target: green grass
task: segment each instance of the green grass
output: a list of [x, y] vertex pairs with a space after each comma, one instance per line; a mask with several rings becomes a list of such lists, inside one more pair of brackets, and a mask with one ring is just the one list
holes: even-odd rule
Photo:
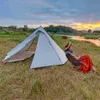
[[100, 34], [99, 33], [97, 34], [90, 33], [92, 34], [85, 34], [81, 36], [83, 36], [87, 39], [96, 39], [100, 38]]
[[[32, 61], [32, 57], [30, 58], [20, 62], [3, 64], [0, 61], [0, 100], [99, 100], [100, 98], [100, 75], [93, 73], [84, 74], [80, 72], [74, 71], [72, 67], [74, 67], [68, 62], [61, 66], [54, 66], [46, 68], [38, 69], [37, 70], [31, 69], [29, 67]], [[97, 47], [90, 43], [84, 42], [80, 42], [75, 40], [67, 39], [62, 39], [62, 38], [55, 35], [52, 36], [52, 37], [61, 48], [64, 49], [64, 47], [65, 43], [70, 42], [74, 43], [73, 44], [73, 49], [75, 53], [77, 56], [80, 55], [89, 54], [91, 57], [93, 61], [94, 65], [100, 73], [100, 47]], [[0, 60], [1, 60], [5, 57], [7, 52], [14, 47], [29, 35], [30, 34], [14, 34], [14, 35], [10, 33], [11, 34], [4, 34], [0, 35]], [[30, 50], [35, 50], [36, 43], [34, 43], [32, 49]]]

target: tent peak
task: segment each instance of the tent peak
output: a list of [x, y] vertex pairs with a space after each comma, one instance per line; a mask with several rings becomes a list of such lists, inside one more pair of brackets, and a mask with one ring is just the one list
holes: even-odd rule
[[43, 27], [41, 26], [39, 26], [38, 29], [43, 29]]

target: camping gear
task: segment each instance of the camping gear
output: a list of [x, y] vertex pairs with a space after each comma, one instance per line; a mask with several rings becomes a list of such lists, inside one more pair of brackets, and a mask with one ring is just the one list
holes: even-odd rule
[[81, 65], [80, 69], [83, 73], [87, 73], [92, 70], [93, 66], [92, 60], [91, 59], [89, 55], [86, 55], [79, 57], [83, 60], [80, 61]]
[[9, 62], [13, 62], [23, 60], [32, 56], [33, 54], [33, 53], [32, 53], [28, 51], [27, 50], [29, 49], [33, 42], [37, 35], [38, 37], [39, 35], [37, 46], [35, 52], [34, 52], [34, 56], [32, 61], [31, 68], [47, 67], [50, 66], [56, 65], [60, 65], [64, 64], [67, 60], [67, 59], [64, 52], [55, 42], [41, 26], [36, 30], [28, 37], [19, 44], [14, 48], [8, 52], [6, 57], [2, 60], [4, 63]]

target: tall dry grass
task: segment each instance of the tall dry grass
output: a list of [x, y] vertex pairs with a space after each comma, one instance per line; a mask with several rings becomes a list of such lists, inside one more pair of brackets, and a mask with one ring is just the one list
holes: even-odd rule
[[[68, 62], [65, 64], [61, 66], [54, 66], [46, 68], [38, 69], [37, 70], [31, 69], [29, 67], [31, 63], [32, 59], [32, 57], [30, 58], [20, 62], [3, 64], [0, 62], [0, 95], [0, 100], [99, 100], [100, 98], [100, 75], [92, 72], [87, 74], [82, 74], [84, 73], [74, 71], [71, 64]], [[65, 40], [60, 37], [53, 36], [54, 39], [61, 48], [64, 49], [64, 44], [69, 41], [73, 43], [73, 49], [76, 55], [81, 55], [88, 54], [92, 57], [93, 61], [94, 64], [99, 72], [100, 72], [100, 48], [93, 45], [89, 43], [74, 41], [76, 40], [69, 40], [71, 39]], [[13, 35], [15, 36], [9, 35], [7, 36], [3, 35], [1, 36], [0, 37], [0, 61], [4, 58], [5, 57], [7, 52], [14, 47], [21, 41], [27, 36], [19, 35], [21, 36]], [[32, 50], [34, 49], [35, 51], [36, 42], [31, 49]]]

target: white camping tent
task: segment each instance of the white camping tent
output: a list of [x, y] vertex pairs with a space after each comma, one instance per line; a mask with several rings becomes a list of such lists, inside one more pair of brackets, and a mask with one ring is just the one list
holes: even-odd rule
[[14, 48], [8, 52], [6, 57], [1, 61], [6, 62], [13, 62], [23, 60], [32, 56], [33, 54], [34, 53], [30, 52], [27, 51], [30, 46], [31, 46], [33, 42], [35, 37], [38, 35], [39, 35], [39, 37], [35, 53], [33, 59], [31, 66], [31, 68], [36, 68], [55, 65], [60, 65], [64, 64], [67, 60], [67, 59], [64, 52], [52, 39], [42, 27], [41, 26], [28, 37]]

